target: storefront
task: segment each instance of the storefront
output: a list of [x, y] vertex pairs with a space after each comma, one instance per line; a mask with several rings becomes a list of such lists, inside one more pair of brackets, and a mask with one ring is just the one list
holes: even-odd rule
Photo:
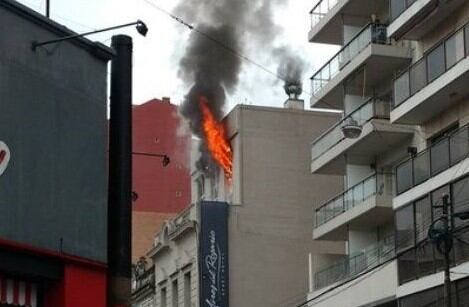
[[34, 307], [38, 306], [38, 288], [37, 284], [26, 280], [22, 280], [17, 278], [11, 278], [4, 276], [0, 276], [0, 307], [21, 306], [30, 307]]

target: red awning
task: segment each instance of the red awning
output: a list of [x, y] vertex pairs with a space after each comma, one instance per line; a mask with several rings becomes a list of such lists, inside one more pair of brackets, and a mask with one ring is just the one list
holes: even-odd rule
[[37, 307], [37, 286], [33, 283], [19, 280], [11, 279], [0, 276], [0, 303], [4, 304], [8, 304], [18, 306], [33, 307]]

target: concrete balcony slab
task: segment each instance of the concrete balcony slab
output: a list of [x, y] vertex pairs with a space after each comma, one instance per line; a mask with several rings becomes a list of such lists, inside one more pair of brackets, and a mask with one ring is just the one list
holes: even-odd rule
[[365, 69], [366, 81], [365, 92], [371, 92], [372, 88], [379, 84], [388, 78], [390, 78], [395, 71], [409, 64], [411, 59], [411, 52], [409, 48], [405, 46], [399, 46], [380, 44], [369, 44], [356, 56], [347, 64], [343, 66], [339, 72], [317, 91], [312, 96], [310, 102], [311, 107], [320, 108], [330, 108], [343, 109], [344, 83], [350, 77], [361, 69]]
[[356, 139], [345, 138], [311, 162], [311, 173], [344, 175], [346, 158], [348, 164], [359, 164], [368, 165], [375, 162], [375, 157], [392, 148], [408, 140], [413, 136], [414, 130], [410, 127], [406, 125], [392, 125], [387, 119], [372, 119], [362, 126], [362, 134]]

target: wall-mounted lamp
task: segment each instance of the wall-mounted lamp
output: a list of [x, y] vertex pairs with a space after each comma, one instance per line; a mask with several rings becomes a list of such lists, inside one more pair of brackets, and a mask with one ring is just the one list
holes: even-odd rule
[[40, 42], [32, 41], [32, 50], [35, 51], [39, 47], [60, 42], [77, 38], [79, 38], [90, 35], [117, 29], [135, 25], [138, 33], [145, 37], [148, 32], [148, 28], [144, 22], [138, 19], [136, 22], [129, 23], [97, 30], [84, 33], [80, 34], [76, 34], [63, 37], [56, 39]]
[[409, 155], [414, 156], [417, 154], [417, 148], [413, 146], [409, 146], [408, 148], [407, 146], [407, 151]]
[[162, 163], [163, 167], [165, 167], [169, 165], [171, 161], [169, 156], [165, 154], [161, 154], [142, 152], [132, 152], [132, 155], [137, 155], [153, 157], [157, 157], [162, 159]]
[[352, 118], [347, 119], [341, 129], [343, 134], [345, 138], [355, 139], [359, 137], [360, 136], [362, 131], [362, 127], [358, 124], [356, 120]]

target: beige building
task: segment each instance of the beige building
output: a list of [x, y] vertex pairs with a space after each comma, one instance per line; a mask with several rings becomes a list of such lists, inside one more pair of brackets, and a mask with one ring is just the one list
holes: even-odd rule
[[[328, 195], [337, 193], [342, 185], [342, 177], [334, 176], [313, 175], [308, 170], [311, 139], [320, 135], [338, 119], [337, 113], [327, 113], [301, 110], [239, 105], [230, 112], [225, 119], [234, 157], [232, 181], [227, 180], [222, 172], [214, 178], [209, 178], [193, 167], [192, 177], [193, 207], [165, 226], [156, 239], [154, 249], [149, 253], [155, 265], [155, 282], [156, 306], [199, 306], [198, 293], [197, 231], [199, 223], [198, 200], [228, 201], [229, 205], [228, 227], [229, 291], [229, 306], [268, 307], [293, 305], [305, 301], [308, 288], [308, 256], [312, 254], [313, 264], [321, 263], [321, 254], [344, 255], [344, 242], [311, 241], [312, 204], [324, 201]], [[195, 150], [192, 157], [198, 158]], [[288, 105], [301, 106], [297, 103]]]
[[[317, 205], [313, 230], [314, 241], [331, 240], [346, 241], [347, 255], [339, 258], [326, 256], [322, 268], [311, 268], [311, 286], [305, 306], [442, 306], [442, 256], [426, 238], [431, 223], [442, 215], [434, 205], [442, 204], [442, 194], [449, 194], [452, 201], [452, 213], [468, 210], [469, 136], [469, 86], [469, 2], [463, 0], [445, 1], [421, 0], [319, 0], [310, 12], [312, 20], [309, 36], [309, 42], [342, 45], [341, 50], [312, 75], [312, 107], [340, 108], [344, 115], [330, 130], [313, 140], [310, 170], [315, 174], [330, 174], [343, 176], [344, 184], [342, 192]], [[458, 306], [465, 306], [469, 300], [469, 279], [464, 279], [469, 273], [469, 249], [461, 240], [467, 240], [468, 234], [455, 228], [464, 225], [462, 221], [454, 219], [454, 246], [451, 252], [452, 280], [455, 287], [453, 301]]]

